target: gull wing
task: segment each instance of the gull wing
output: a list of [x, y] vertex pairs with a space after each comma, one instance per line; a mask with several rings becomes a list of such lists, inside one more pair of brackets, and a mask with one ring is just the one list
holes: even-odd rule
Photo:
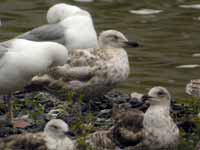
[[71, 65], [70, 66], [76, 67], [80, 66], [78, 67], [83, 66], [94, 66], [96, 62], [100, 59], [99, 55], [98, 55], [95, 53], [99, 50], [91, 49], [78, 49], [76, 50], [70, 51], [69, 56], [69, 58], [67, 64]]
[[28, 134], [14, 135], [4, 138], [0, 139], [0, 149], [3, 150], [23, 150], [21, 149], [26, 150], [34, 149], [37, 150], [48, 150], [48, 148], [47, 148], [44, 134], [40, 133], [33, 134], [31, 133], [26, 133]]
[[96, 66], [96, 63], [99, 58], [98, 57], [98, 56], [93, 54], [93, 49], [85, 49], [83, 50], [75, 50], [71, 52], [70, 52], [68, 61], [66, 62], [68, 63], [63, 66], [57, 67], [51, 70], [50, 74], [55, 78], [59, 79], [57, 78], [63, 77], [65, 81], [74, 80], [78, 80], [83, 81], [88, 80], [94, 76], [96, 71], [98, 70], [98, 66]]
[[116, 122], [113, 129], [114, 139], [115, 143], [119, 146], [121, 147], [126, 146], [124, 147], [130, 146], [134, 146], [142, 142], [143, 138], [144, 138], [143, 125], [144, 113], [141, 111], [132, 108], [128, 108], [126, 105], [120, 104], [122, 105], [114, 105], [113, 108], [113, 118], [115, 121]]
[[52, 41], [57, 42], [64, 45], [65, 44], [65, 40], [64, 33], [65, 29], [62, 25], [58, 24], [51, 24], [47, 25], [44, 25], [37, 28], [35, 28], [32, 30], [16, 37], [17, 38], [25, 39], [33, 41]]
[[67, 65], [57, 67], [53, 70], [50, 73], [51, 76], [58, 79], [60, 77], [62, 77], [65, 81], [76, 80], [82, 80], [80, 81], [88, 80], [92, 77], [94, 76], [96, 69], [95, 67], [86, 66], [74, 67], [70, 67], [70, 66], [66, 64]]
[[11, 41], [7, 41], [5, 42], [1, 42], [0, 45], [0, 69], [4, 64], [4, 59], [3, 59], [5, 55], [9, 50], [10, 47], [11, 49], [12, 44], [11, 46]]
[[111, 130], [100, 130], [102, 131], [98, 131], [91, 134], [87, 136], [86, 143], [90, 144], [90, 145], [93, 149], [100, 150], [113, 150], [115, 149], [115, 145], [112, 140], [112, 135]]

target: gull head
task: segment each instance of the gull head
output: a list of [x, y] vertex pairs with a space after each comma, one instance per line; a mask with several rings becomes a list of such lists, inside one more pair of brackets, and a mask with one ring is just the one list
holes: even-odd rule
[[67, 18], [68, 17], [72, 16], [76, 13], [80, 11], [82, 11], [82, 9], [80, 9], [80, 8], [76, 6], [63, 3], [58, 3], [60, 4], [57, 4], [53, 6], [50, 8], [49, 9], [47, 13], [47, 16], [46, 17], [49, 24], [52, 24], [57, 23]]
[[126, 46], [131, 47], [137, 47], [140, 45], [136, 42], [133, 42], [128, 40], [125, 36], [125, 35], [118, 31], [114, 30], [105, 30], [107, 31], [102, 31], [99, 36], [99, 47], [102, 48], [117, 48], [128, 47]]
[[57, 139], [63, 139], [67, 137], [65, 136], [69, 137], [74, 135], [73, 134], [69, 129], [69, 126], [62, 120], [60, 119], [53, 119], [51, 120], [47, 123], [45, 127], [44, 132], [50, 136]]
[[166, 88], [158, 86], [154, 87], [151, 89], [150, 90], [148, 93], [148, 95], [144, 95], [143, 98], [143, 100], [146, 100], [150, 102], [150, 105], [158, 105], [162, 104], [166, 105], [165, 104], [169, 105], [171, 100], [171, 97], [169, 92]]

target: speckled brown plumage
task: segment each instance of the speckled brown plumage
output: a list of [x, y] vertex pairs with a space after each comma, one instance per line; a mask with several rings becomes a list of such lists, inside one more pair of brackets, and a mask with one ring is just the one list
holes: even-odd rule
[[0, 149], [3, 150], [48, 150], [47, 146], [46, 145], [46, 141], [44, 140], [45, 138], [43, 133], [31, 134], [33, 133], [26, 133], [28, 134], [14, 135], [6, 138], [0, 139]]
[[143, 125], [143, 112], [140, 111], [135, 109], [130, 108], [125, 105], [114, 105], [113, 110], [113, 118], [115, 121], [115, 123], [113, 131], [113, 138], [116, 144], [122, 147], [133, 146], [138, 144], [144, 138]]

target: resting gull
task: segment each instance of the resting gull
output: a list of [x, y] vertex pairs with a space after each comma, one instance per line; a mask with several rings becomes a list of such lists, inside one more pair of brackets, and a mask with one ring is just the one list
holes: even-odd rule
[[0, 149], [3, 150], [74, 150], [74, 144], [72, 140], [70, 138], [72, 134], [72, 133], [69, 129], [68, 125], [63, 121], [59, 119], [52, 119], [54, 120], [50, 120], [46, 125], [44, 129], [44, 132], [34, 133], [28, 133], [16, 135], [12, 135], [12, 136], [0, 139]]
[[143, 95], [143, 100], [147, 100], [150, 102], [150, 106], [145, 113], [142, 112], [129, 107], [122, 108], [118, 107], [117, 108], [113, 107], [114, 114], [113, 118], [115, 122], [114, 126], [108, 130], [98, 131], [92, 134], [88, 137], [87, 141], [93, 148], [98, 147], [98, 150], [102, 150], [107, 149], [112, 150], [119, 148], [124, 148], [128, 150], [134, 150], [153, 149], [151, 150], [160, 149], [175, 149], [178, 143], [179, 139], [179, 130], [177, 126], [173, 121], [170, 115], [170, 102], [171, 98], [169, 92], [165, 88], [161, 87], [154, 87], [149, 91], [148, 95]]
[[114, 30], [107, 30], [100, 33], [99, 40], [99, 47], [101, 48], [95, 49], [82, 49], [71, 51], [68, 62], [63, 66], [57, 67], [50, 73], [49, 77], [36, 77], [33, 79], [33, 83], [46, 82], [49, 80], [50, 84], [59, 84], [65, 88], [84, 94], [85, 96], [89, 96], [100, 95], [110, 90], [118, 84], [126, 80], [128, 77], [130, 69], [129, 64], [127, 53], [123, 47], [127, 46], [136, 47], [139, 45], [135, 42], [130, 42], [121, 32]]
[[92, 48], [96, 48], [97, 46], [97, 37], [95, 29], [93, 23], [91, 15], [86, 11], [76, 6], [71, 5], [62, 3], [61, 4], [57, 4], [53, 6], [48, 10], [47, 14], [47, 18], [48, 24], [36, 28], [30, 31], [18, 36], [17, 38], [21, 38], [34, 41], [52, 41], [57, 42], [64, 45], [70, 50], [77, 49]]
[[[54, 42], [35, 42], [22, 39], [14, 39], [12, 40], [0, 43], [0, 94], [3, 95], [11, 95], [11, 93], [15, 92], [15, 91], [23, 89], [23, 87], [31, 81], [32, 77], [39, 74], [43, 74], [47, 72], [49, 68], [65, 64], [66, 60], [68, 56], [68, 52], [66, 48], [62, 45]], [[12, 112], [12, 105], [9, 96], [6, 100], [8, 104], [9, 110], [8, 117], [11, 122], [13, 117]]]

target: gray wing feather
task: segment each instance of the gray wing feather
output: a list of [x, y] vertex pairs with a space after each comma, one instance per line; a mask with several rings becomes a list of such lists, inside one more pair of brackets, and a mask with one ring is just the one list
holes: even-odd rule
[[7, 53], [10, 47], [11, 49], [11, 42], [9, 41], [5, 41], [7, 42], [1, 42], [0, 45], [0, 60], [6, 53], [6, 51]]
[[25, 39], [33, 41], [52, 41], [57, 42], [64, 45], [65, 44], [65, 40], [63, 39], [65, 39], [64, 34], [65, 28], [62, 26], [58, 24], [51, 24], [49, 25], [44, 25], [34, 29], [30, 31], [16, 37], [17, 38]]

